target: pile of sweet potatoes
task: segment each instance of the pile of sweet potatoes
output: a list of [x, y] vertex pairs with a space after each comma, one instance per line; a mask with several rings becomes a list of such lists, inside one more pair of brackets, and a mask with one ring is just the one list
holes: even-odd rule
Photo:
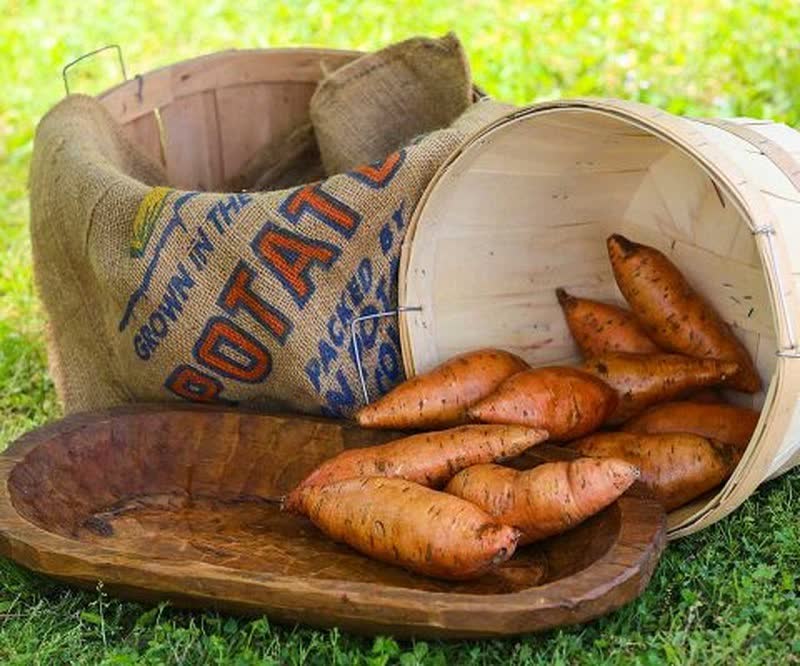
[[[323, 463], [300, 483], [284, 502], [284, 509], [307, 516], [326, 534], [372, 557], [428, 575], [452, 579], [476, 578], [511, 557], [518, 546], [547, 538], [574, 527], [615, 501], [637, 479], [670, 511], [714, 489], [733, 472], [758, 424], [758, 412], [724, 403], [718, 387], [754, 393], [762, 387], [752, 359], [728, 325], [661, 252], [614, 234], [607, 241], [614, 277], [631, 310], [574, 296], [559, 288], [555, 294], [584, 361], [579, 367], [529, 367], [525, 361], [503, 350], [485, 349], [463, 354], [409, 380], [356, 414], [362, 427], [418, 430], [423, 432], [381, 446], [349, 450]], [[524, 472], [499, 464], [546, 440], [567, 446], [583, 456], [570, 461], [547, 463]]]
[[464, 425], [444, 430], [413, 435], [379, 446], [346, 450], [313, 470], [284, 500], [283, 509], [306, 516], [328, 536], [374, 558], [423, 574], [448, 579], [466, 579], [480, 576], [512, 556], [518, 544], [537, 541], [569, 529], [614, 502], [639, 476], [635, 466], [620, 460], [580, 458], [574, 461], [546, 463], [524, 472], [495, 464], [548, 439], [548, 431], [519, 425]]

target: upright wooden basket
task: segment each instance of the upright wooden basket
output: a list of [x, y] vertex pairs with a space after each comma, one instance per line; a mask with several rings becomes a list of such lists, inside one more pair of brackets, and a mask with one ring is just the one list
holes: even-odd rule
[[553, 291], [560, 285], [579, 295], [622, 302], [607, 261], [605, 238], [614, 231], [663, 250], [685, 273], [691, 282], [713, 302], [751, 352], [768, 389], [756, 396], [730, 394], [731, 399], [763, 410], [748, 450], [732, 477], [718, 492], [670, 514], [671, 537], [686, 535], [728, 515], [764, 481], [800, 464], [800, 367], [798, 291], [800, 278], [800, 134], [783, 125], [758, 120], [695, 120], [682, 118], [639, 104], [613, 100], [587, 99], [546, 103], [517, 111], [475, 135], [440, 170], [418, 206], [405, 242], [400, 271], [399, 305], [422, 309], [401, 314], [401, 333], [407, 374], [423, 371], [455, 353], [482, 346], [497, 346], [516, 352], [535, 365], [577, 362], [578, 357]]
[[265, 142], [307, 121], [310, 99], [324, 73], [333, 71], [361, 55], [355, 51], [292, 48], [280, 49], [229, 50], [187, 60], [138, 76], [103, 93], [99, 98], [137, 146], [153, 159], [165, 166], [170, 185], [177, 188], [212, 191], [221, 189]]

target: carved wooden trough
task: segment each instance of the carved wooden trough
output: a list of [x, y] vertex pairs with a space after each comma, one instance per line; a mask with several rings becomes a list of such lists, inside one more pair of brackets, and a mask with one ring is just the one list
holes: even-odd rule
[[[347, 547], [328, 540], [307, 520], [282, 513], [272, 499], [286, 493], [315, 465], [343, 448], [381, 443], [397, 434], [361, 430], [342, 422], [189, 406], [137, 406], [65, 419], [24, 436], [0, 457], [0, 552], [28, 568], [80, 586], [94, 586], [100, 581], [115, 595], [146, 601], [169, 600], [180, 606], [214, 608], [233, 613], [266, 614], [274, 621], [338, 627], [351, 631], [432, 637], [475, 637], [508, 635], [586, 621], [612, 611], [636, 597], [647, 584], [664, 544], [664, 515], [659, 505], [633, 491], [574, 531], [522, 550], [498, 572], [472, 582], [451, 583], [425, 578], [366, 558]], [[515, 464], [523, 467], [571, 454], [554, 447], [542, 446]]]

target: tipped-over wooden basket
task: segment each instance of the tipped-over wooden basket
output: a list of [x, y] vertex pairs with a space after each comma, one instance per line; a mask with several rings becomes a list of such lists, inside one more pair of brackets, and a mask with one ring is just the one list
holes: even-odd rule
[[482, 346], [496, 346], [518, 353], [534, 365], [576, 362], [578, 357], [553, 291], [561, 285], [577, 295], [621, 301], [606, 255], [605, 238], [615, 231], [663, 250], [732, 325], [753, 356], [768, 389], [756, 396], [729, 394], [732, 400], [764, 410], [751, 442], [735, 473], [719, 491], [670, 514], [671, 537], [689, 534], [729, 514], [763, 482], [800, 463], [798, 278], [800, 265], [800, 134], [783, 125], [753, 120], [696, 120], [681, 118], [637, 103], [594, 99], [544, 103], [515, 112], [474, 136], [442, 167], [417, 208], [404, 245], [400, 274], [399, 305], [422, 309], [402, 314], [401, 332], [407, 373], [413, 375], [456, 353]]

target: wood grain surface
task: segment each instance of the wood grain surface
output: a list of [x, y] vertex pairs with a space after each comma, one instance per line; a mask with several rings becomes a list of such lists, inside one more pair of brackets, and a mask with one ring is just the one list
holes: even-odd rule
[[[79, 586], [94, 587], [100, 580], [111, 593], [148, 602], [169, 601], [187, 607], [211, 607], [232, 613], [266, 614], [274, 621], [340, 627], [350, 631], [424, 637], [473, 637], [511, 635], [586, 621], [612, 611], [638, 596], [648, 582], [665, 542], [665, 520], [661, 507], [634, 488], [619, 501], [571, 532], [524, 549], [496, 572], [472, 582], [445, 582], [419, 576], [372, 560], [326, 538], [307, 520], [281, 513], [275, 502], [321, 461], [345, 448], [381, 443], [396, 437], [397, 433], [362, 430], [342, 422], [305, 417], [266, 415], [230, 409], [172, 405], [130, 407], [68, 418], [25, 435], [0, 457], [0, 552], [27, 567]], [[575, 454], [543, 444], [512, 463], [521, 469]]]

